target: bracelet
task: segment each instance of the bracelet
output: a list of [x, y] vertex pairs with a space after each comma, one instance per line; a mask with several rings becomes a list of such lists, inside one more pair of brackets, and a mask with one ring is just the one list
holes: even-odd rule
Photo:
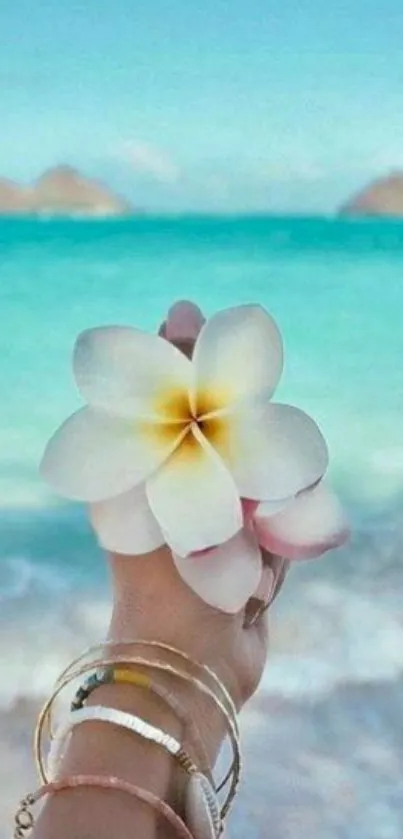
[[51, 748], [48, 759], [49, 775], [54, 778], [62, 755], [65, 744], [75, 727], [86, 722], [102, 722], [114, 725], [130, 731], [146, 740], [154, 743], [167, 751], [189, 775], [197, 774], [198, 770], [191, 758], [176, 739], [137, 716], [113, 708], [101, 706], [83, 707], [71, 713], [67, 720], [60, 728]]
[[105, 654], [105, 650], [109, 648], [115, 648], [131, 646], [140, 646], [162, 650], [181, 659], [195, 668], [204, 675], [209, 677], [220, 691], [223, 698], [233, 719], [234, 726], [239, 737], [239, 730], [237, 716], [237, 710], [233, 700], [229, 692], [217, 675], [208, 665], [200, 663], [189, 655], [177, 648], [161, 641], [141, 639], [132, 639], [112, 640], [112, 639], [101, 644], [91, 646], [70, 663], [60, 676], [57, 683], [63, 679], [73, 667], [74, 668], [90, 655], [97, 653]]
[[135, 656], [128, 656], [94, 661], [72, 673], [69, 667], [64, 673], [70, 673], [63, 680], [59, 679], [53, 694], [43, 707], [39, 717], [35, 733], [34, 746], [37, 765], [42, 781], [45, 779], [44, 764], [42, 753], [42, 742], [44, 725], [51, 719], [52, 706], [55, 700], [67, 685], [73, 680], [80, 677], [94, 668], [109, 666], [116, 666], [117, 664], [142, 666], [167, 672], [197, 687], [201, 692], [210, 697], [217, 707], [222, 713], [226, 722], [234, 754], [233, 762], [225, 780], [231, 777], [231, 785], [226, 799], [221, 810], [221, 820], [225, 818], [235, 797], [240, 778], [241, 766], [240, 753], [237, 732], [232, 718], [228, 711], [211, 689], [198, 679], [165, 663], [150, 660]]
[[[148, 647], [154, 649], [162, 650], [178, 657], [199, 671], [204, 676], [208, 676], [219, 689], [222, 695], [224, 702], [228, 707], [228, 712], [232, 720], [233, 726], [237, 740], [239, 741], [239, 731], [236, 707], [228, 690], [213, 670], [207, 666], [193, 659], [187, 654], [175, 647], [160, 641], [139, 639], [139, 640], [124, 639], [120, 641], [111, 640], [101, 645], [95, 645], [90, 647], [79, 656], [64, 670], [56, 683], [56, 685], [68, 675], [72, 668], [92, 654], [97, 653], [104, 655], [104, 650], [110, 648], [117, 648], [131, 646], [139, 646]], [[226, 784], [230, 776], [231, 768], [216, 790], [220, 791]], [[119, 659], [124, 662], [126, 659]]]
[[110, 684], [125, 684], [145, 689], [162, 699], [189, 732], [191, 741], [195, 752], [201, 773], [207, 777], [214, 787], [214, 782], [210, 764], [200, 732], [192, 717], [175, 696], [163, 686], [152, 680], [150, 676], [144, 673], [126, 668], [109, 667], [92, 674], [78, 689], [70, 707], [71, 711], [79, 710], [97, 688]]
[[45, 796], [68, 790], [85, 787], [92, 787], [128, 793], [133, 797], [148, 804], [158, 813], [164, 816], [165, 820], [175, 828], [180, 839], [196, 839], [179, 816], [175, 813], [169, 805], [149, 791], [115, 777], [95, 776], [90, 775], [86, 776], [77, 775], [65, 778], [44, 785], [36, 792], [27, 796], [22, 800], [15, 817], [15, 826], [14, 839], [24, 839], [26, 832], [31, 830], [36, 822], [30, 809]]
[[222, 826], [218, 804], [214, 789], [208, 780], [200, 773], [188, 754], [184, 750], [176, 739], [147, 723], [139, 717], [115, 709], [102, 706], [96, 706], [73, 711], [67, 721], [61, 728], [52, 746], [48, 759], [49, 775], [55, 778], [58, 765], [63, 754], [63, 749], [68, 738], [76, 726], [86, 722], [106, 722], [126, 729], [166, 749], [169, 754], [173, 756], [190, 777], [186, 792], [186, 815], [192, 826], [196, 839], [218, 839]]
[[53, 694], [45, 704], [40, 714], [36, 728], [34, 745], [37, 765], [41, 778], [45, 780], [44, 763], [42, 753], [42, 745], [43, 729], [50, 715], [54, 701], [70, 681], [83, 675], [94, 667], [103, 667], [107, 665], [114, 665], [118, 663], [148, 666], [153, 669], [169, 672], [196, 686], [204, 693], [210, 697], [222, 712], [226, 721], [234, 753], [234, 758], [230, 770], [227, 774], [227, 778], [231, 777], [231, 786], [221, 811], [222, 821], [228, 813], [232, 802], [235, 796], [240, 776], [240, 754], [238, 741], [231, 717], [212, 691], [205, 685], [193, 677], [166, 664], [137, 657], [127, 657], [120, 661], [116, 659], [102, 660], [88, 664], [76, 672], [70, 674], [64, 681], [59, 683]]
[[39, 719], [35, 740], [35, 750], [38, 766], [42, 779], [44, 779], [43, 762], [41, 755], [41, 748], [42, 730], [49, 711], [52, 707], [54, 700], [67, 684], [74, 679], [95, 668], [119, 664], [133, 664], [147, 667], [169, 673], [180, 678], [196, 687], [203, 693], [211, 698], [222, 713], [225, 719], [233, 750], [233, 760], [230, 768], [217, 790], [218, 792], [231, 776], [231, 786], [221, 812], [222, 820], [228, 814], [231, 804], [235, 797], [241, 773], [241, 762], [238, 738], [232, 718], [225, 707], [210, 689], [202, 682], [194, 677], [163, 662], [145, 659], [135, 656], [119, 657], [111, 659], [94, 661], [72, 674], [61, 683], [59, 679], [57, 688], [44, 707]]

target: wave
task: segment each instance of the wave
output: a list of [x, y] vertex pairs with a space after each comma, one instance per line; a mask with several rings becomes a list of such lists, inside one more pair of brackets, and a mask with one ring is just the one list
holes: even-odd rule
[[[403, 533], [402, 498], [396, 497], [394, 503], [377, 512], [352, 507], [353, 536], [348, 546], [315, 562], [296, 564], [289, 575], [286, 586], [273, 611], [272, 644], [262, 687], [266, 693], [290, 698], [320, 696], [340, 685], [397, 679], [403, 672], [403, 626], [401, 611]], [[81, 510], [66, 505], [40, 514], [25, 510], [24, 517], [16, 515], [3, 517], [0, 529], [0, 663], [4, 677], [0, 686], [0, 706], [7, 707], [19, 696], [41, 697], [48, 692], [59, 672], [71, 658], [88, 644], [104, 636], [110, 610], [104, 563]]]

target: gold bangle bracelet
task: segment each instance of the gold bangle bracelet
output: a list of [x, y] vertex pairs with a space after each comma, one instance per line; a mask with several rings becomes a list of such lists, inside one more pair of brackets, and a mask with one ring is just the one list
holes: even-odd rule
[[52, 696], [45, 704], [39, 717], [35, 733], [34, 745], [36, 761], [41, 779], [45, 779], [44, 763], [42, 755], [42, 743], [44, 726], [47, 721], [54, 702], [58, 696], [69, 683], [94, 669], [117, 664], [143, 666], [169, 673], [196, 687], [203, 693], [211, 698], [223, 715], [226, 722], [234, 754], [234, 758], [227, 779], [231, 776], [231, 786], [221, 812], [222, 820], [228, 813], [232, 802], [235, 797], [241, 773], [241, 760], [237, 733], [234, 728], [233, 722], [226, 708], [209, 688], [205, 684], [189, 674], [179, 670], [163, 662], [136, 657], [116, 657], [109, 659], [101, 659], [92, 662], [70, 674], [63, 682], [59, 682]]
[[[160, 650], [180, 658], [182, 661], [196, 669], [201, 673], [203, 677], [208, 677], [213, 683], [215, 689], [219, 688], [223, 701], [228, 707], [228, 711], [232, 719], [238, 741], [239, 739], [239, 731], [236, 707], [228, 690], [214, 671], [206, 665], [194, 660], [191, 656], [179, 649], [162, 641], [141, 639], [136, 640], [130, 639], [124, 639], [117, 641], [111, 639], [105, 643], [91, 646], [79, 656], [64, 670], [56, 684], [66, 676], [76, 664], [80, 663], [90, 655], [97, 653], [104, 655], [106, 649], [114, 649], [122, 647], [143, 647]], [[225, 786], [229, 779], [232, 770], [230, 769], [227, 774], [221, 782], [217, 789], [218, 792]]]
[[156, 640], [138, 639], [132, 639], [112, 640], [112, 639], [103, 643], [89, 647], [75, 659], [70, 664], [61, 674], [58, 681], [63, 680], [69, 671], [89, 655], [100, 652], [103, 655], [108, 648], [135, 646], [140, 646], [162, 650], [176, 656], [197, 669], [210, 678], [219, 689], [226, 704], [233, 718], [234, 725], [239, 737], [239, 730], [237, 716], [237, 710], [234, 702], [228, 690], [216, 673], [209, 666], [194, 659], [189, 655], [181, 650], [164, 642]]
[[164, 687], [153, 680], [151, 676], [134, 669], [113, 667], [108, 667], [90, 676], [78, 690], [70, 707], [71, 712], [83, 707], [93, 692], [100, 687], [110, 684], [116, 684], [130, 685], [148, 691], [162, 700], [173, 712], [177, 718], [183, 725], [188, 735], [201, 771], [208, 779], [214, 789], [214, 781], [209, 759], [199, 730], [191, 715], [173, 694]]
[[36, 762], [41, 779], [45, 780], [46, 776], [42, 752], [43, 730], [51, 715], [52, 706], [59, 695], [72, 681], [95, 669], [108, 666], [125, 665], [132, 665], [149, 668], [159, 671], [166, 672], [191, 684], [212, 700], [223, 715], [226, 722], [234, 754], [234, 759], [230, 770], [231, 778], [231, 786], [221, 811], [221, 819], [225, 818], [229, 811], [236, 794], [241, 772], [241, 760], [237, 732], [232, 719], [227, 709], [210, 688], [202, 682], [189, 674], [178, 669], [164, 662], [146, 659], [139, 656], [121, 656], [110, 658], [105, 658], [94, 661], [72, 672], [70, 667], [69, 675], [62, 680], [59, 679], [55, 691], [43, 707], [39, 717], [35, 732], [34, 745]]

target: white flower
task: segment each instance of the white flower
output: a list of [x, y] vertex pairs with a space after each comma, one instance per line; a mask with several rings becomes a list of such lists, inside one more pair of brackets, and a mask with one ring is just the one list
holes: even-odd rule
[[283, 361], [281, 336], [272, 318], [260, 306], [243, 306], [219, 312], [203, 325], [197, 339], [191, 361], [163, 338], [132, 328], [108, 327], [89, 330], [78, 337], [74, 357], [74, 372], [78, 388], [89, 405], [71, 416], [49, 442], [42, 463], [42, 473], [61, 495], [92, 503], [92, 519], [105, 548], [124, 553], [144, 553], [167, 541], [181, 556], [229, 541], [243, 526], [241, 498], [272, 502], [291, 497], [317, 482], [326, 470], [328, 459], [326, 444], [314, 421], [297, 408], [269, 402], [280, 378]]
[[324, 484], [320, 484], [312, 489], [305, 491], [289, 501], [270, 504], [265, 503], [256, 505], [247, 516], [244, 528], [226, 543], [201, 554], [184, 558], [173, 554], [175, 564], [181, 577], [204, 601], [221, 610], [229, 612], [238, 612], [258, 589], [263, 570], [262, 549], [289, 560], [312, 559], [343, 544], [349, 535], [348, 523], [337, 498]]

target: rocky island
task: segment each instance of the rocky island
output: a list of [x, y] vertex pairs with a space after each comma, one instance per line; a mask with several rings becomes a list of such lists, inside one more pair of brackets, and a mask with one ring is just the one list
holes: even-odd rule
[[100, 182], [86, 177], [71, 166], [61, 165], [48, 170], [31, 185], [25, 186], [6, 179], [0, 179], [0, 215], [30, 215], [42, 217], [111, 217], [133, 214], [135, 210], [129, 201], [116, 195], [113, 191]]
[[382, 178], [376, 180], [350, 199], [346, 204], [341, 207], [340, 212], [340, 216], [395, 217], [399, 217], [403, 218], [403, 172], [398, 171]]

